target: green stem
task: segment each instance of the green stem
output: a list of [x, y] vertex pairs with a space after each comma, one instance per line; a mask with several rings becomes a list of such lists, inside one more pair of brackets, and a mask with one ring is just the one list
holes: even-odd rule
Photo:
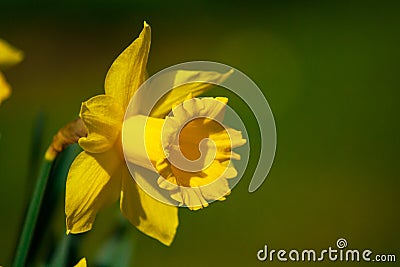
[[13, 264], [14, 267], [21, 267], [25, 266], [26, 260], [35, 228], [41, 205], [41, 204], [46, 187], [53, 160], [44, 159], [42, 163], [40, 171], [33, 194], [28, 210], [18, 245], [15, 257]]

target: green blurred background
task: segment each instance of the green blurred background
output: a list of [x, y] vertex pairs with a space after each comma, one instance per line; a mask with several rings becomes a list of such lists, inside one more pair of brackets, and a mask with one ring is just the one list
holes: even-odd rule
[[[296, 263], [258, 262], [255, 253], [265, 245], [277, 249], [323, 249], [335, 245], [337, 238], [346, 237], [350, 248], [371, 249], [374, 253], [393, 254], [400, 260], [399, 169], [399, 116], [400, 6], [394, 1], [268, 1], [263, 4], [240, 1], [104, 1], [22, 1], [0, 0], [0, 36], [25, 52], [25, 61], [4, 73], [13, 88], [13, 95], [0, 106], [0, 264], [10, 265], [26, 206], [29, 200], [37, 170], [31, 166], [40, 157], [58, 129], [77, 116], [82, 101], [102, 92], [105, 75], [114, 58], [139, 34], [144, 19], [152, 26], [152, 45], [148, 67], [150, 75], [173, 64], [194, 60], [209, 60], [228, 64], [246, 73], [263, 91], [275, 116], [278, 138], [276, 158], [267, 180], [259, 190], [251, 194], [247, 190], [257, 154], [253, 155], [249, 170], [226, 202], [216, 203], [201, 211], [180, 210], [180, 225], [172, 247], [166, 247], [132, 228], [128, 233], [133, 237], [132, 266], [281, 266], [292, 265], [321, 266], [325, 265], [358, 266], [363, 263]], [[80, 237], [83, 241], [77, 256], [87, 256], [89, 267], [110, 225], [110, 217], [116, 221], [119, 215], [115, 206], [100, 213], [92, 231]], [[52, 217], [54, 231], [64, 234], [63, 200], [61, 196], [56, 212]], [[34, 135], [38, 119], [43, 125], [42, 143], [32, 151], [32, 143], [38, 143], [39, 138]]]

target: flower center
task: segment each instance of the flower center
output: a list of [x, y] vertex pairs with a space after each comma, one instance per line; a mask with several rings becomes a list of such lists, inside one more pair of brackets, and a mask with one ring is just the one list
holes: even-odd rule
[[[176, 137], [168, 146], [164, 145], [164, 150], [167, 150], [168, 160], [175, 171], [180, 173], [178, 176], [182, 177], [182, 173], [186, 172], [189, 175], [199, 175], [208, 168], [216, 158], [219, 143], [217, 138], [225, 140], [230, 144], [229, 136], [222, 125], [211, 119], [202, 117], [200, 118], [196, 118], [183, 125], [183, 127], [179, 130], [175, 130]], [[164, 127], [167, 127], [171, 124], [169, 119], [167, 117]], [[167, 134], [170, 131], [166, 130]]]
[[[225, 153], [230, 151], [231, 145], [230, 138], [223, 126], [214, 120], [202, 117], [194, 119], [183, 125], [178, 125], [168, 118], [166, 120], [138, 115], [126, 120], [123, 133], [124, 151], [128, 161], [151, 170], [157, 171], [162, 177], [173, 175], [176, 179], [173, 183], [187, 187], [194, 186], [202, 186], [210, 183], [222, 176], [227, 167], [219, 164], [216, 167], [214, 163], [219, 153]], [[165, 173], [159, 163], [167, 160], [169, 167], [169, 171]], [[201, 184], [197, 178], [203, 178]], [[195, 184], [191, 180], [198, 180]]]
[[[237, 173], [231, 159], [240, 159], [240, 156], [231, 150], [242, 145], [247, 141], [242, 138], [241, 132], [225, 126], [220, 122], [223, 118], [227, 98], [206, 98], [198, 99], [194, 98], [185, 101], [174, 108], [172, 115], [162, 119], [139, 115], [135, 115], [125, 119], [122, 134], [122, 139], [125, 157], [127, 161], [156, 172], [159, 176], [156, 182], [160, 188], [168, 190], [169, 196], [174, 200], [193, 209], [206, 206], [208, 201], [221, 200], [230, 192], [228, 179], [236, 177]], [[149, 187], [146, 183], [154, 181], [137, 182], [142, 186]]]

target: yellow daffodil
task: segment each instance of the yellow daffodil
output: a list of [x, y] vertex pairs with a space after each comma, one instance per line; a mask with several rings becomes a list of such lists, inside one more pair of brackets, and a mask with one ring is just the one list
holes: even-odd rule
[[[13, 47], [5, 41], [1, 39], [0, 40], [0, 69], [2, 69], [16, 64], [20, 62], [23, 58], [23, 53], [19, 50]], [[4, 75], [0, 71], [0, 104], [11, 95], [11, 90], [10, 86], [5, 79]]]
[[[125, 156], [128, 161], [151, 170], [155, 169], [160, 175], [157, 182], [160, 187], [169, 191], [170, 197], [178, 202], [180, 206], [186, 206], [193, 210], [208, 206], [208, 201], [223, 200], [230, 192], [227, 179], [236, 177], [237, 173], [230, 159], [240, 159], [240, 155], [233, 152], [231, 149], [242, 145], [247, 141], [242, 136], [240, 131], [225, 127], [219, 123], [223, 117], [228, 99], [224, 97], [198, 99], [189, 94], [186, 101], [174, 106], [172, 114], [164, 119], [139, 115], [128, 118], [125, 122], [123, 135]], [[137, 130], [145, 128], [144, 132]]]
[[[183, 134], [183, 152], [194, 159], [197, 155], [194, 150], [198, 151], [195, 142], [205, 137], [213, 139], [216, 145], [216, 159], [209, 164], [205, 173], [197, 172], [192, 175], [179, 170], [169, 163], [167, 155], [160, 148], [160, 127], [169, 120], [188, 119], [181, 116], [184, 109], [189, 114], [193, 115], [207, 106], [204, 110], [206, 117], [212, 118], [222, 112], [227, 101], [226, 97], [214, 100], [222, 105], [207, 105], [209, 100], [191, 99], [212, 87], [212, 83], [192, 83], [175, 88], [163, 97], [151, 112], [151, 118], [140, 115], [125, 120], [126, 127], [122, 136], [125, 112], [132, 97], [146, 78], [146, 68], [150, 45], [150, 26], [144, 22], [144, 27], [138, 38], [122, 52], [109, 69], [105, 82], [105, 94], [93, 97], [82, 104], [80, 116], [87, 131], [87, 136], [81, 137], [78, 142], [84, 151], [80, 153], [71, 165], [67, 180], [65, 205], [67, 233], [81, 233], [91, 229], [97, 213], [104, 206], [120, 198], [120, 208], [124, 216], [141, 231], [167, 245], [172, 243], [178, 224], [178, 212], [176, 206], [166, 204], [150, 196], [136, 183], [135, 179], [146, 179], [145, 171], [155, 166], [157, 170], [165, 178], [159, 178], [159, 190], [168, 190], [172, 198], [185, 205], [194, 209], [205, 206], [205, 199], [221, 199], [230, 192], [225, 179], [235, 176], [235, 171], [230, 162], [230, 158], [237, 158], [237, 154], [231, 153], [231, 149], [244, 143], [239, 132], [227, 129], [206, 119], [196, 119], [185, 127]], [[226, 79], [229, 73], [222, 74], [211, 72], [180, 71], [175, 79], [183, 79], [191, 75], [204, 75], [216, 82]], [[212, 190], [202, 190], [202, 198], [197, 198], [178, 187], [182, 185], [188, 187], [205, 185], [212, 184]], [[144, 140], [151, 140], [144, 145], [154, 166], [147, 166], [141, 161], [143, 146], [139, 147]], [[141, 131], [134, 130], [143, 125], [143, 119], [147, 120], [146, 127], [149, 136], [136, 137]], [[139, 166], [133, 172], [129, 172], [123, 153], [128, 157], [128, 161]], [[165, 146], [173, 152], [175, 141], [170, 139]], [[177, 128], [167, 126], [168, 132], [173, 133]], [[212, 183], [222, 176], [221, 183], [217, 185]], [[122, 148], [122, 137], [128, 145]], [[164, 117], [171, 112], [174, 105], [173, 116]], [[217, 186], [221, 192], [215, 192]], [[201, 180], [205, 174], [207, 179]]]

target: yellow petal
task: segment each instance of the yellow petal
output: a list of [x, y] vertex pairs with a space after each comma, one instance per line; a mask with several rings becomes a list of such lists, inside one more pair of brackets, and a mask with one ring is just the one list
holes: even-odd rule
[[65, 208], [67, 229], [67, 233], [78, 233], [85, 232], [91, 229], [97, 213], [101, 208], [117, 200], [118, 198], [121, 186], [120, 174], [118, 172], [121, 162], [119, 156], [115, 150], [106, 151], [108, 152], [93, 155], [86, 152], [81, 152], [76, 158], [72, 164], [68, 176], [66, 186], [66, 191]]
[[4, 40], [0, 39], [0, 67], [6, 67], [17, 64], [18, 63], [23, 59], [23, 52], [15, 48], [8, 43]]
[[88, 133], [87, 137], [83, 137], [79, 139], [79, 145], [86, 151], [92, 153], [99, 153], [104, 152], [111, 148], [120, 135], [124, 114], [124, 113], [120, 106], [113, 97], [105, 95], [100, 95], [92, 98], [82, 104], [81, 108], [80, 115], [87, 129]]
[[1, 104], [3, 100], [7, 99], [11, 94], [11, 89], [9, 85], [5, 79], [4, 75], [0, 72], [0, 104]]
[[[172, 107], [184, 101], [189, 94], [191, 93], [193, 97], [195, 97], [201, 94], [214, 87], [216, 84], [221, 83], [229, 77], [232, 73], [232, 71], [223, 74], [216, 72], [196, 71], [192, 71], [182, 70], [176, 72], [175, 80], [174, 81], [172, 87], [176, 87], [164, 96], [158, 102], [150, 114], [152, 117], [163, 118], [171, 111]], [[191, 82], [194, 81], [206, 81], [209, 83], [199, 82]]]
[[149, 25], [144, 21], [144, 27], [138, 38], [121, 53], [113, 63], [107, 74], [105, 82], [105, 90], [106, 94], [115, 97], [122, 105], [125, 110], [130, 100], [135, 92], [146, 79], [146, 68], [148, 56], [150, 48], [151, 38], [151, 30]]
[[[158, 240], [162, 243], [169, 246], [172, 242], [175, 235], [178, 224], [178, 208], [176, 207], [165, 204], [156, 200], [143, 191], [136, 183], [129, 173], [130, 172], [126, 172], [122, 179], [121, 204], [121, 210], [125, 217], [127, 217], [129, 221], [145, 234]], [[134, 175], [141, 175], [138, 171]]]
[[86, 258], [82, 258], [74, 267], [86, 267], [87, 265]]

